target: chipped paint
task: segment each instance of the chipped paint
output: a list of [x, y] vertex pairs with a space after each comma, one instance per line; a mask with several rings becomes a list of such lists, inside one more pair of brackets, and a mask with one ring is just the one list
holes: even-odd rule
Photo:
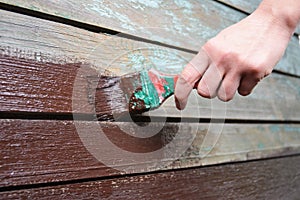
[[112, 9], [107, 6], [102, 6], [104, 2], [102, 0], [102, 2], [97, 0], [95, 3], [86, 4], [86, 8], [89, 10], [91, 10], [97, 12], [99, 15], [100, 16], [115, 19], [117, 18], [121, 23], [121, 27], [127, 30], [134, 31], [136, 30], [135, 27], [130, 19], [127, 15], [119, 13]]
[[160, 5], [164, 2], [161, 0], [127, 0], [130, 2], [136, 4], [140, 4], [146, 7], [151, 8], [160, 8]]
[[184, 8], [183, 11], [184, 14], [193, 14], [193, 6], [189, 1], [179, 0], [174, 0], [174, 2], [178, 7], [183, 8]]

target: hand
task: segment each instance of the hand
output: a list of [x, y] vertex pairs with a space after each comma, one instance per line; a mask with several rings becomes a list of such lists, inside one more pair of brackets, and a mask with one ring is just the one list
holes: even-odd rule
[[193, 59], [189, 62], [180, 75], [175, 88], [175, 93], [176, 107], [179, 109], [184, 109], [186, 105], [188, 97], [195, 84], [199, 81], [197, 88], [198, 95], [208, 98], [212, 98], [216, 96], [223, 101], [228, 101], [232, 99], [237, 91], [242, 95], [249, 95], [259, 81], [271, 73], [274, 67], [283, 55], [292, 34], [292, 32], [278, 19], [271, 14], [265, 13], [260, 11], [256, 11], [251, 15], [239, 22], [221, 31], [218, 35], [207, 42]]

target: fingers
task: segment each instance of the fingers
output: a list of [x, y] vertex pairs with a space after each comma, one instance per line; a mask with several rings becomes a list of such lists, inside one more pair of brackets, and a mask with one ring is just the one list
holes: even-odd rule
[[187, 103], [188, 97], [193, 88], [193, 85], [190, 84], [180, 75], [177, 81], [175, 89], [175, 102], [177, 109], [182, 110], [184, 109]]
[[209, 64], [209, 58], [206, 53], [202, 50], [200, 50], [196, 56], [186, 65], [181, 74], [181, 78], [185, 79], [185, 81], [192, 85], [193, 85], [200, 79], [207, 68]]
[[217, 91], [222, 80], [223, 76], [223, 72], [220, 71], [215, 65], [216, 64], [211, 64], [208, 68], [206, 72], [204, 74], [198, 85], [197, 90], [198, 94], [206, 98], [213, 98], [217, 95]]
[[248, 76], [250, 75], [246, 76], [245, 76], [241, 79], [240, 84], [238, 88], [238, 90], [239, 94], [245, 96], [250, 94], [255, 86], [256, 86], [259, 81], [259, 79], [254, 79], [253, 76]]
[[176, 84], [175, 91], [175, 99], [176, 107], [180, 110], [184, 109], [186, 105], [188, 98], [188, 97], [196, 82], [200, 79], [207, 68], [209, 64], [209, 58], [206, 53], [202, 50], [200, 50], [198, 54], [189, 62], [183, 70], [178, 79]]
[[217, 96], [220, 100], [224, 101], [228, 101], [232, 99], [237, 91], [244, 96], [249, 95], [257, 84], [263, 77], [259, 75], [259, 72], [253, 73], [253, 67], [245, 64], [241, 66], [237, 65], [238, 61], [234, 62], [228, 62], [224, 64], [220, 63], [219, 62], [220, 66], [218, 66], [210, 59], [205, 51], [201, 50], [186, 66], [179, 77], [175, 89], [175, 97], [176, 107], [180, 110], [185, 109], [189, 95], [193, 88], [195, 88], [195, 84], [198, 83], [197, 87], [197, 91], [200, 96], [207, 98], [213, 98]]
[[230, 101], [234, 96], [240, 84], [241, 77], [237, 74], [231, 73], [233, 74], [227, 74], [224, 78], [224, 79], [221, 84], [218, 90], [218, 98], [223, 101]]

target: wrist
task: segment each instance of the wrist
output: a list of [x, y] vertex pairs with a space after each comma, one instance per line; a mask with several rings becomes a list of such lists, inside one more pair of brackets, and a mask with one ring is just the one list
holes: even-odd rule
[[257, 10], [254, 13], [265, 16], [269, 21], [275, 25], [277, 25], [282, 28], [282, 30], [288, 31], [289, 34], [292, 35], [296, 28], [296, 27], [300, 20], [300, 1], [298, 0], [277, 1], [273, 0], [264, 0], [259, 6]]

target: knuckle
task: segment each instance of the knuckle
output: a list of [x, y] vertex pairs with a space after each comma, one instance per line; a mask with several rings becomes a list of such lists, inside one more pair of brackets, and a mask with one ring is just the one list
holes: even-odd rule
[[247, 70], [248, 70], [248, 72], [250, 75], [257, 76], [259, 75], [261, 71], [260, 67], [257, 66], [259, 65], [250, 65]]
[[266, 69], [264, 76], [265, 77], [271, 74], [272, 73], [272, 69]]
[[226, 51], [227, 52], [222, 52], [220, 57], [219, 58], [219, 59], [216, 64], [218, 65], [216, 66], [225, 67], [233, 67], [231, 66], [235, 63], [240, 63], [240, 59], [238, 54], [234, 52]]
[[194, 84], [192, 83], [195, 82], [196, 76], [197, 75], [195, 71], [194, 72], [193, 67], [187, 67], [185, 68], [184, 68], [181, 74], [180, 78], [181, 78], [186, 82], [190, 84]]

